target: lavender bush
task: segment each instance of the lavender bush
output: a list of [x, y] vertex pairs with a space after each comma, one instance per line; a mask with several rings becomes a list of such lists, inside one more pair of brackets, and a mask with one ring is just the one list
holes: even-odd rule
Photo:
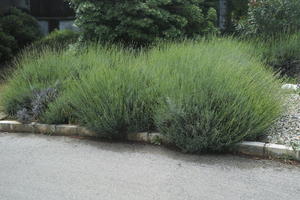
[[50, 103], [54, 101], [57, 97], [59, 92], [57, 86], [55, 87], [51, 87], [44, 89], [32, 90], [31, 98], [30, 101], [30, 105], [26, 105], [26, 103], [24, 103], [23, 108], [18, 111], [17, 112], [16, 116], [19, 121], [26, 123], [32, 121], [38, 120], [39, 118], [47, 108], [49, 104]]

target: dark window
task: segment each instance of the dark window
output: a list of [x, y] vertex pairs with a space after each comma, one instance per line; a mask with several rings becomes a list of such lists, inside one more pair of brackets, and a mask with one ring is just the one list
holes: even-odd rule
[[55, 20], [50, 20], [48, 21], [49, 25], [48, 23], [49, 32], [51, 32], [55, 30], [55, 29], [59, 29], [59, 21], [54, 19]]
[[73, 17], [74, 15], [74, 13], [72, 9], [70, 8], [68, 3], [64, 0], [30, 0], [31, 12], [33, 16], [38, 17], [53, 17], [57, 18], [66, 17]]

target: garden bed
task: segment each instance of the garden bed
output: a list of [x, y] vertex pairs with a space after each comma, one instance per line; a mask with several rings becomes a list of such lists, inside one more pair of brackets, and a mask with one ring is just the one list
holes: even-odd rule
[[300, 95], [298, 94], [289, 94], [287, 99], [286, 100], [285, 105], [285, 109], [284, 113], [276, 122], [267, 132], [266, 135], [262, 140], [264, 142], [279, 144], [287, 145], [298, 149], [300, 148]]
[[229, 148], [234, 144], [247, 140], [255, 140], [265, 132], [273, 122], [281, 113], [282, 97], [281, 80], [265, 67], [251, 45], [231, 38], [212, 38], [208, 40], [164, 43], [147, 50], [130, 50], [114, 46], [102, 46], [95, 44], [84, 46], [84, 51], [65, 50], [59, 51], [47, 49], [41, 52], [29, 51], [22, 55], [3, 95], [3, 105], [5, 113], [23, 123], [37, 122], [47, 124], [79, 124], [94, 131], [101, 137], [105, 137], [109, 139], [121, 139], [126, 138], [128, 133], [137, 132], [159, 132], [184, 152], [196, 153], [203, 152], [220, 152]]
[[[251, 142], [247, 141], [235, 144], [230, 149], [231, 152], [254, 156], [272, 158], [291, 159], [300, 161], [300, 102], [300, 94], [293, 93], [288, 95], [284, 104], [285, 112], [266, 133], [264, 137], [259, 140], [261, 142]], [[99, 138], [99, 134], [84, 127], [73, 125], [68, 125], [42, 124], [34, 122], [27, 124], [23, 124], [17, 121], [11, 121], [0, 121], [0, 131], [5, 132], [19, 132], [62, 136], [75, 136], [93, 138]], [[170, 142], [163, 134], [155, 132], [135, 132], [127, 133], [123, 139], [128, 141], [148, 143], [151, 144], [171, 144]], [[4, 119], [6, 115], [0, 111], [0, 120]]]

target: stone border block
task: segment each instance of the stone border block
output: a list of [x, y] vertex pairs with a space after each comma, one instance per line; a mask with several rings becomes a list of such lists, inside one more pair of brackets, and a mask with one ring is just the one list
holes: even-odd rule
[[298, 149], [296, 153], [296, 160], [300, 161], [300, 150]]
[[55, 134], [56, 130], [56, 126], [55, 125], [41, 124], [37, 123], [35, 124], [34, 125], [34, 133], [47, 134]]
[[290, 147], [283, 145], [267, 143], [257, 142], [243, 142], [236, 145], [235, 144], [234, 150], [235, 152], [247, 155], [263, 157], [281, 158], [292, 159], [299, 161], [300, 161], [300, 150], [295, 150], [291, 147]]
[[149, 139], [148, 134], [147, 132], [144, 132], [140, 133], [131, 133], [127, 134], [127, 140], [131, 141], [142, 142], [150, 142]]
[[266, 154], [266, 156], [269, 156], [277, 158], [288, 158], [299, 159], [299, 150], [298, 152], [291, 147], [283, 146], [285, 145], [271, 144], [266, 144], [265, 150]]
[[10, 132], [13, 131], [14, 126], [17, 125], [23, 125], [19, 122], [15, 121], [10, 121], [4, 120], [6, 121], [0, 121], [0, 131], [6, 132]]
[[171, 142], [167, 140], [167, 138], [163, 135], [160, 133], [149, 133], [148, 135], [148, 139], [151, 144], [170, 144]]
[[79, 136], [84, 136], [93, 137], [97, 137], [97, 134], [94, 132], [84, 127], [77, 127], [77, 132]]
[[11, 124], [10, 130], [13, 132], [29, 133], [31, 133], [35, 132], [34, 125], [32, 124]]
[[72, 125], [56, 125], [55, 130], [55, 135], [61, 135], [70, 136], [74, 136], [78, 135], [78, 126]]
[[235, 147], [235, 151], [237, 151], [239, 153], [246, 154], [244, 155], [259, 156], [264, 156], [265, 152], [265, 143], [259, 142], [244, 142], [237, 144]]
[[0, 121], [0, 131], [5, 132], [6, 132], [10, 131], [10, 124], [3, 122], [5, 121]]

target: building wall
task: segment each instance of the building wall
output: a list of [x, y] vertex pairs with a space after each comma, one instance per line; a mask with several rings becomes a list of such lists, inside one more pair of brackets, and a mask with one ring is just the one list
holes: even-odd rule
[[30, 8], [30, 0], [0, 0], [0, 7], [1, 11], [3, 11], [8, 8], [14, 6], [12, 7], [17, 7], [22, 9], [26, 9], [29, 10]]
[[54, 18], [63, 17], [74, 17], [74, 13], [73, 9], [70, 8], [68, 3], [64, 0], [31, 0], [30, 5], [31, 14], [36, 17], [41, 17], [45, 18], [46, 17], [52, 17], [50, 18], [56, 17]]
[[56, 29], [61, 29], [59, 30], [67, 29], [71, 29], [73, 30], [77, 28], [73, 26], [73, 24], [75, 16], [73, 9], [70, 8], [68, 4], [65, 0], [31, 0], [30, 3], [30, 13], [35, 17], [36, 17], [40, 25], [42, 33], [46, 35], [47, 34], [52, 31]]

